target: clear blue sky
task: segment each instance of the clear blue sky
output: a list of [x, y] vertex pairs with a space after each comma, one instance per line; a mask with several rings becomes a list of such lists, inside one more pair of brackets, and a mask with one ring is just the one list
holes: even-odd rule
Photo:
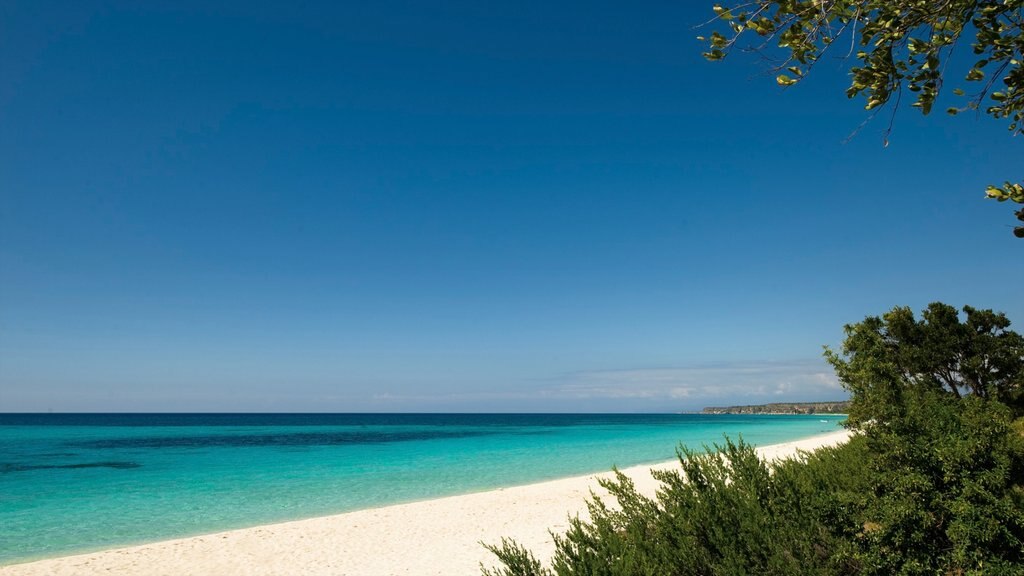
[[705, 63], [693, 26], [711, 17], [711, 0], [638, 3], [404, 2], [48, 2], [34, 0], [0, 5], [0, 411], [676, 411], [723, 403], [832, 399], [845, 396], [820, 358], [821, 346], [839, 344], [843, 325], [903, 304], [918, 310], [933, 300], [1002, 310], [1024, 330], [1024, 242], [1011, 237], [1012, 208], [981, 198], [986, 183], [1020, 178], [1024, 144], [988, 117], [899, 114], [889, 148], [881, 146], [886, 120], [877, 120], [843, 143], [865, 118], [862, 102], [846, 100], [844, 62], [827, 59], [804, 84], [782, 91], [752, 57]]

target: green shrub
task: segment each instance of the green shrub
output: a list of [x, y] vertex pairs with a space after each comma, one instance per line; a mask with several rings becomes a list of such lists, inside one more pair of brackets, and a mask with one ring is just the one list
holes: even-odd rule
[[873, 484], [872, 497], [866, 512], [867, 521], [878, 527], [867, 535], [861, 558], [867, 574], [1024, 574], [1024, 517], [1018, 484], [1024, 479], [1024, 438], [1013, 431], [1010, 410], [1000, 403], [971, 396], [962, 399], [926, 392], [904, 395], [903, 419], [868, 428], [865, 438], [871, 454]]
[[860, 516], [868, 481], [863, 464], [866, 455], [864, 442], [858, 439], [842, 447], [821, 450], [798, 460], [784, 461], [771, 470], [747, 443], [728, 441], [712, 453], [695, 453], [684, 448], [679, 451], [683, 470], [655, 473], [662, 485], [655, 499], [638, 494], [630, 478], [618, 473], [614, 480], [602, 482], [614, 501], [613, 505], [597, 498], [589, 503], [590, 521], [572, 519], [567, 533], [555, 536], [556, 550], [551, 570], [543, 569], [530, 552], [508, 540], [492, 548], [504, 566], [496, 572], [484, 571], [485, 576], [645, 575], [856, 574], [857, 552], [851, 543], [853, 536], [863, 530]]

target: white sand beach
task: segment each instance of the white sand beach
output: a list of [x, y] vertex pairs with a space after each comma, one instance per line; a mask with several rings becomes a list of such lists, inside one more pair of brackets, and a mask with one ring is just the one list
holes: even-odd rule
[[[480, 564], [494, 565], [494, 558], [479, 542], [498, 543], [503, 536], [515, 539], [546, 560], [554, 552], [549, 530], [564, 531], [569, 515], [586, 515], [585, 502], [592, 490], [600, 496], [597, 479], [611, 473], [563, 479], [503, 489], [198, 536], [0, 567], [0, 576], [179, 575], [312, 575], [353, 576], [480, 574]], [[764, 459], [786, 458], [804, 450], [842, 443], [850, 436], [845, 430], [798, 441], [762, 447], [757, 450]], [[665, 469], [679, 466], [676, 461], [650, 466], [639, 466], [622, 470], [634, 479], [640, 492], [653, 496], [658, 484], [648, 473], [651, 468]]]

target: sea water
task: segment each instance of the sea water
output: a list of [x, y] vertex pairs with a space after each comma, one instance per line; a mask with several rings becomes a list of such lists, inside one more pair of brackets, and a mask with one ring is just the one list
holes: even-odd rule
[[680, 443], [695, 448], [737, 437], [761, 446], [836, 431], [842, 416], [669, 415], [499, 414], [0, 414], [0, 565], [41, 558], [504, 487], [672, 459]]

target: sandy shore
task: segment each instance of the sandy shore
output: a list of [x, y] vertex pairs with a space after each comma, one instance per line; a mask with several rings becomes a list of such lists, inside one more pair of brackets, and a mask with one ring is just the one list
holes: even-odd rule
[[[509, 536], [533, 550], [540, 558], [548, 558], [554, 549], [548, 530], [564, 531], [569, 515], [586, 514], [585, 501], [592, 490], [601, 495], [596, 479], [610, 474], [601, 474], [570, 478], [465, 495], [238, 530], [0, 567], [0, 576], [39, 576], [111, 574], [148, 576], [171, 575], [348, 575], [352, 576], [480, 574], [479, 564], [494, 565], [494, 558], [479, 542], [496, 543]], [[802, 451], [846, 441], [849, 433], [842, 431], [798, 441], [759, 448], [758, 452], [766, 459], [784, 458]], [[623, 470], [636, 481], [639, 491], [653, 496], [658, 484], [648, 473], [651, 468], [674, 468], [678, 462], [668, 462], [653, 466], [639, 466]]]

